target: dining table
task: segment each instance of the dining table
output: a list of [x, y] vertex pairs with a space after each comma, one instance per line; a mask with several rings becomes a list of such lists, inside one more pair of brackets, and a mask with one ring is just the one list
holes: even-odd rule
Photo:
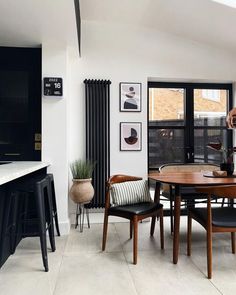
[[214, 177], [211, 172], [207, 172], [201, 171], [203, 172], [154, 172], [149, 174], [148, 176], [150, 180], [155, 181], [156, 185], [154, 199], [159, 200], [160, 199], [161, 187], [162, 184], [167, 184], [171, 185], [175, 188], [174, 191], [174, 221], [173, 244], [173, 263], [176, 264], [178, 263], [179, 249], [179, 241], [181, 206], [181, 200], [180, 187], [198, 187], [213, 186], [232, 185], [236, 185], [236, 176], [234, 175], [225, 177]]

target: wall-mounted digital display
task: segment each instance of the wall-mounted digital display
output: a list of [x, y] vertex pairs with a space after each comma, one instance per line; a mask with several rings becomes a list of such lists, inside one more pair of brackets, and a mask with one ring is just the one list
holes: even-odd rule
[[46, 78], [44, 78], [44, 96], [63, 96], [63, 83], [62, 78], [48, 77]]

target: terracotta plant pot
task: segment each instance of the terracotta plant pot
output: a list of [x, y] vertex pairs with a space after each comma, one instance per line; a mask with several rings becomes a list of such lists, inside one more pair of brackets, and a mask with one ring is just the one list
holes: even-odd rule
[[73, 179], [73, 184], [70, 190], [70, 196], [72, 200], [76, 203], [86, 203], [91, 201], [94, 195], [94, 189], [91, 183], [92, 179], [91, 178], [89, 179]]

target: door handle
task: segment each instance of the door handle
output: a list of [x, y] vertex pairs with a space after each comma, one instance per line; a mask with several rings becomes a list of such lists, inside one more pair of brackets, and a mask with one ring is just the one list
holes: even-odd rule
[[187, 152], [187, 158], [189, 161], [191, 156], [192, 158], [194, 155], [194, 153], [192, 152]]

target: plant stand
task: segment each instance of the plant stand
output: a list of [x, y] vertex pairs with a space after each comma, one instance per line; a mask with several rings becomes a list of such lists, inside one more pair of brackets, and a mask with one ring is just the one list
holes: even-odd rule
[[[89, 213], [89, 208], [86, 206], [84, 206], [90, 203], [91, 202], [87, 202], [85, 203], [78, 203], [77, 206], [76, 211], [76, 215], [75, 230], [79, 224], [80, 230], [80, 232], [83, 232], [84, 221], [84, 217], [85, 211], [86, 213], [88, 228], [90, 228]], [[78, 224], [78, 220], [79, 218], [79, 222]]]

